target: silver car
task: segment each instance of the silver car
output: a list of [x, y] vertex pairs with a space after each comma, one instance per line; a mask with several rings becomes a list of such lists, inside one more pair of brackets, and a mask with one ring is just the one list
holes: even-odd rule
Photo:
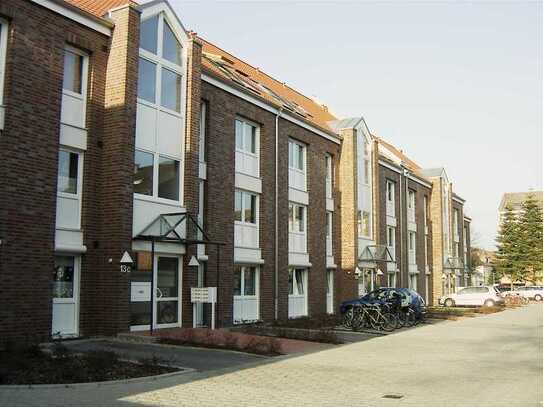
[[520, 287], [516, 288], [514, 292], [516, 292], [520, 295], [525, 298], [531, 299], [535, 299], [537, 301], [542, 301], [543, 299], [543, 287], [537, 286], [523, 286], [525, 287]]
[[489, 307], [504, 303], [504, 299], [494, 286], [474, 286], [472, 287], [466, 287], [461, 289], [456, 293], [450, 294], [443, 297], [438, 302], [448, 307], [461, 306], [485, 306]]

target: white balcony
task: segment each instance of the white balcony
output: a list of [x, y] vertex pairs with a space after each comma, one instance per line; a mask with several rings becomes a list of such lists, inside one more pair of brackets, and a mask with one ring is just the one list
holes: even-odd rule
[[257, 178], [260, 176], [259, 171], [259, 160], [257, 155], [242, 151], [237, 150], [236, 153], [235, 172], [246, 174]]
[[240, 323], [257, 321], [259, 318], [259, 300], [257, 296], [234, 296], [233, 307], [233, 319], [235, 324]]
[[289, 232], [289, 252], [296, 253], [307, 253], [307, 235], [304, 233]]
[[306, 180], [306, 176], [305, 172], [299, 170], [294, 168], [289, 168], [289, 187], [298, 190], [303, 191], [307, 191]]
[[257, 225], [236, 222], [234, 232], [234, 243], [236, 247], [255, 248], [259, 248], [259, 230]]
[[288, 318], [295, 318], [305, 316], [307, 315], [307, 307], [306, 294], [300, 295], [289, 295], [288, 304]]

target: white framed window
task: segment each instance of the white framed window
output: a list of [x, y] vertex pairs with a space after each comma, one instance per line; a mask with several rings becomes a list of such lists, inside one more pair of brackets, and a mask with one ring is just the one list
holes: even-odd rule
[[326, 252], [327, 256], [332, 256], [333, 254], [333, 213], [327, 210], [326, 215]]
[[260, 135], [260, 126], [243, 118], [235, 118], [235, 141], [236, 161], [235, 166], [236, 172], [242, 173], [256, 177], [259, 177]]
[[257, 296], [257, 277], [256, 279], [257, 268], [253, 266], [236, 266], [234, 269], [234, 296]]
[[424, 195], [423, 200], [423, 208], [424, 214], [423, 213], [424, 218], [424, 221], [425, 233], [428, 234], [428, 228], [427, 230], [428, 224], [428, 220], [429, 210], [428, 203], [428, 199], [427, 195]]
[[234, 218], [236, 222], [255, 225], [258, 223], [258, 195], [256, 194], [240, 190], [235, 190], [235, 199]]
[[369, 159], [364, 159], [364, 183], [367, 185], [371, 184], [370, 183], [370, 163]]
[[395, 205], [395, 182], [387, 180], [386, 183], [386, 210], [387, 216], [394, 217], [395, 217], [396, 210]]
[[288, 314], [289, 318], [293, 318], [307, 315], [307, 269], [301, 268], [289, 268], [289, 279], [288, 281], [289, 285]]
[[57, 227], [72, 229], [80, 229], [81, 225], [81, 209], [83, 185], [83, 153], [62, 146], [59, 150], [57, 182], [57, 216], [56, 223]]
[[301, 233], [306, 234], [306, 206], [290, 202], [289, 205], [289, 232], [297, 233]]
[[371, 226], [370, 213], [366, 211], [358, 210], [358, 233], [359, 237], [370, 238], [371, 236]]
[[395, 253], [396, 233], [396, 228], [391, 226], [387, 226], [387, 245], [394, 259], [395, 257]]
[[395, 183], [391, 181], [387, 181], [386, 183], [387, 199], [388, 202], [394, 202], [395, 193], [394, 189], [395, 187]]
[[408, 238], [409, 258], [409, 264], [414, 265], [416, 264], [416, 232], [409, 231]]
[[289, 202], [289, 252], [296, 253], [307, 253], [307, 206]]
[[306, 180], [307, 160], [307, 147], [303, 144], [291, 139], [289, 141], [289, 187], [291, 187], [303, 191], [307, 190]]
[[418, 274], [412, 273], [410, 274], [409, 275], [408, 281], [409, 283], [409, 288], [415, 291], [419, 290], [418, 289]]
[[0, 108], [4, 103], [4, 83], [6, 60], [7, 47], [8, 27], [8, 22], [0, 17]]
[[64, 50], [63, 71], [62, 94], [61, 122], [67, 124], [78, 127], [84, 128], [86, 124], [86, 115], [89, 57], [87, 53], [77, 48], [67, 45]]
[[397, 280], [397, 273], [395, 272], [390, 272], [388, 273], [387, 274], [387, 283], [388, 287], [392, 288], [396, 288]]
[[203, 163], [206, 162], [206, 151], [205, 147], [206, 141], [206, 136], [207, 114], [207, 104], [205, 101], [201, 101], [200, 108], [199, 134], [199, 161]]
[[332, 198], [333, 178], [333, 163], [332, 156], [328, 154], [325, 155], [326, 177], [326, 198], [330, 199]]
[[334, 270], [330, 269], [326, 269], [326, 295], [327, 313], [330, 314], [334, 314]]
[[183, 78], [183, 54], [180, 40], [172, 29], [164, 13], [160, 13], [143, 19], [140, 26], [140, 50], [138, 88], [138, 101], [166, 111], [171, 114], [181, 116], [183, 100], [182, 99], [184, 83]]
[[148, 196], [164, 200], [171, 201], [180, 202], [181, 198], [180, 194], [181, 188], [180, 160], [166, 156], [157, 152], [147, 151], [140, 149], [136, 149], [135, 153], [134, 172], [134, 193], [141, 196]]

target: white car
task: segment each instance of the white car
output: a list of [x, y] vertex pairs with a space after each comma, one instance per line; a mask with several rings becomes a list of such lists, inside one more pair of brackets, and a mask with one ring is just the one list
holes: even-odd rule
[[461, 289], [456, 293], [450, 294], [443, 297], [439, 300], [440, 303], [448, 307], [461, 306], [485, 306], [489, 307], [504, 303], [504, 299], [494, 286], [474, 286], [472, 287], [466, 287]]
[[535, 299], [537, 301], [542, 301], [543, 299], [543, 287], [535, 286], [526, 286], [522, 287], [518, 287], [513, 291], [517, 293], [520, 295], [525, 298], [531, 299]]

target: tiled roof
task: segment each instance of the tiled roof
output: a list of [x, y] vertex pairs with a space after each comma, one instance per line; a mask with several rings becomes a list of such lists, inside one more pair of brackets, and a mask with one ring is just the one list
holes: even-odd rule
[[515, 209], [519, 209], [524, 201], [526, 201], [529, 195], [533, 195], [538, 202], [540, 207], [543, 209], [543, 191], [530, 191], [526, 192], [510, 193], [505, 193], [502, 198], [499, 209], [503, 211], [507, 205], [511, 205]]
[[104, 16], [108, 10], [130, 3], [137, 4], [135, 1], [127, 0], [63, 0], [66, 2], [85, 11], [98, 17]]
[[306, 121], [310, 124], [329, 132], [333, 131], [327, 123], [337, 118], [330, 113], [326, 107], [277, 80], [267, 74], [198, 36], [203, 45], [203, 52], [202, 63], [204, 71], [229, 83], [234, 85], [274, 106], [281, 107], [293, 116]]
[[410, 170], [416, 174], [420, 174], [421, 167], [419, 165], [404, 154], [403, 151], [379, 137], [374, 136], [377, 140], [379, 144], [381, 144], [388, 150], [393, 154]]

